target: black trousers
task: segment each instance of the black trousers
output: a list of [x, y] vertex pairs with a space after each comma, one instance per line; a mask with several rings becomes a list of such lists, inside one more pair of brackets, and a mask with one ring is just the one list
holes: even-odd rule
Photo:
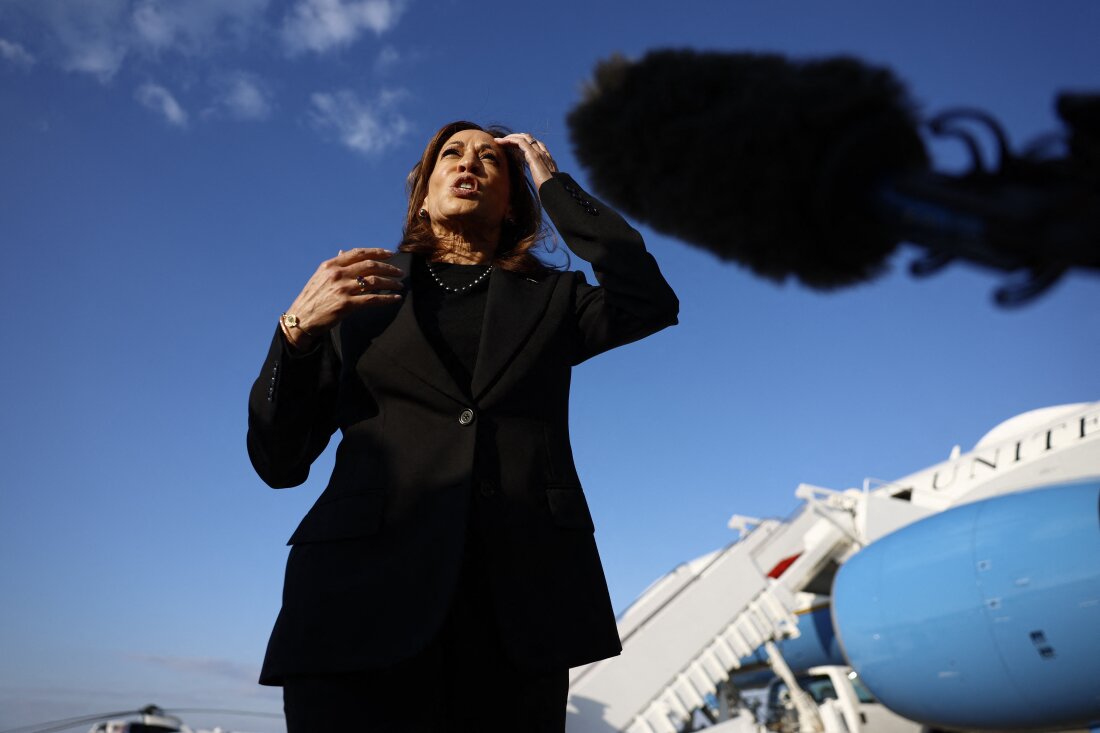
[[502, 645], [489, 588], [472, 547], [467, 549], [461, 581], [446, 622], [437, 637], [425, 650], [391, 668], [350, 674], [286, 678], [284, 685], [284, 706], [288, 733], [326, 733], [336, 731], [376, 733], [564, 733], [568, 690], [568, 669], [530, 670], [511, 660]]

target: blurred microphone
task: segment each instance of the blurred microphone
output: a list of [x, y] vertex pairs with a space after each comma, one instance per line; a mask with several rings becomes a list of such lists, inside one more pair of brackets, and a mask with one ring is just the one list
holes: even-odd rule
[[[1040, 144], [1022, 156], [1012, 155], [1001, 127], [986, 114], [971, 110], [949, 111], [928, 122], [932, 134], [960, 139], [970, 154], [970, 171], [956, 176], [931, 171], [915, 105], [893, 73], [846, 56], [798, 63], [778, 55], [656, 50], [635, 63], [617, 56], [599, 64], [583, 98], [567, 117], [576, 155], [599, 195], [637, 219], [778, 282], [791, 275], [813, 288], [828, 289], [864, 282], [882, 273], [887, 259], [901, 240], [925, 246], [930, 252], [911, 269], [924, 275], [957, 258], [1008, 271], [1026, 270], [1024, 282], [998, 291], [999, 303], [1023, 302], [1054, 282], [1069, 267], [1100, 268], [1100, 96], [1062, 95], [1057, 110], [1070, 129], [1068, 158], [1049, 158]], [[993, 135], [1000, 158], [993, 170], [982, 159], [981, 147], [969, 128], [978, 125]]]

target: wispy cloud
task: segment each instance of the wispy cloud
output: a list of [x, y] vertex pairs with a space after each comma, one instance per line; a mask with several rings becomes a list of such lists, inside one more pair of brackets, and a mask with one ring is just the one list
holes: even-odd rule
[[128, 57], [156, 58], [169, 53], [199, 56], [227, 47], [239, 47], [253, 36], [267, 31], [264, 15], [271, 0], [47, 0], [7, 0], [0, 4], [0, 19], [5, 11], [16, 12], [39, 23], [46, 32], [43, 42], [46, 59], [66, 70], [90, 74], [106, 83], [113, 79]]
[[[242, 52], [259, 49], [283, 55], [320, 54], [351, 45], [368, 35], [382, 36], [400, 20], [410, 0], [0, 0], [0, 28], [8, 18], [20, 18], [19, 25], [34, 30], [34, 43], [10, 35], [0, 39], [0, 62], [27, 68], [39, 63], [89, 75], [108, 85], [125, 66], [137, 64], [161, 80], [142, 84], [136, 89], [133, 98], [177, 128], [186, 128], [194, 119], [169, 87], [190, 89], [198, 119], [267, 120], [275, 111], [273, 87], [253, 72], [225, 71], [224, 58], [236, 58], [229, 68], [239, 64]], [[332, 132], [346, 146], [368, 155], [402, 138], [409, 125], [393, 104], [399, 95], [389, 91], [367, 100], [347, 90], [312, 95], [308, 115], [315, 127]], [[390, 44], [380, 48], [373, 69], [381, 75], [408, 60]], [[208, 79], [206, 100], [196, 99], [195, 79]]]
[[97, 77], [101, 82], [109, 82], [119, 70], [128, 50], [121, 45], [99, 40], [88, 40], [70, 49], [69, 55], [64, 64], [67, 70], [87, 73]]
[[[180, 54], [192, 57], [204, 56], [228, 47], [239, 49], [256, 37], [277, 38], [291, 55], [307, 52], [321, 53], [353, 44], [366, 33], [382, 34], [394, 27], [403, 13], [408, 0], [290, 0], [278, 27], [272, 27], [266, 18], [274, 0], [3, 0], [0, 4], [0, 21], [8, 11], [35, 20], [46, 29], [47, 59], [68, 70], [92, 74], [105, 83], [113, 79], [128, 57], [156, 60], [167, 54]], [[29, 58], [31, 53], [18, 44], [7, 40], [2, 52], [9, 61], [18, 48]]]
[[175, 41], [178, 31], [178, 24], [175, 18], [171, 17], [160, 5], [152, 2], [146, 2], [135, 7], [131, 16], [131, 20], [138, 39], [151, 49], [158, 50], [170, 47]]
[[169, 91], [162, 86], [152, 83], [146, 83], [139, 87], [135, 93], [136, 100], [149, 109], [162, 115], [170, 124], [182, 128], [188, 125], [188, 114]]
[[387, 45], [381, 49], [376, 59], [374, 66], [375, 71], [379, 73], [386, 73], [396, 66], [401, 59], [400, 54], [396, 48], [391, 45]]
[[28, 68], [36, 62], [35, 58], [19, 43], [13, 42], [0, 38], [0, 57], [20, 67]]
[[272, 95], [269, 85], [258, 76], [249, 72], [238, 71], [217, 76], [212, 83], [215, 89], [215, 100], [210, 112], [215, 115], [223, 114], [237, 120], [248, 121], [264, 120], [270, 116], [273, 108]]
[[192, 55], [207, 53], [224, 45], [239, 45], [261, 31], [269, 0], [189, 0], [183, 3], [176, 0], [138, 0], [130, 11], [129, 22], [137, 39], [145, 48], [157, 52], [172, 51]]
[[340, 142], [347, 147], [363, 155], [372, 155], [399, 143], [409, 130], [409, 122], [394, 108], [405, 95], [403, 91], [385, 90], [372, 100], [362, 100], [351, 90], [341, 90], [333, 93], [314, 93], [311, 97], [311, 119], [315, 127], [325, 132], [335, 133]]
[[292, 55], [308, 51], [320, 53], [352, 44], [365, 32], [370, 31], [380, 35], [394, 26], [404, 9], [405, 0], [298, 0], [285, 19], [282, 28], [282, 38], [287, 49]]
[[44, 41], [44, 55], [52, 62], [64, 69], [93, 75], [102, 82], [110, 81], [122, 65], [131, 45], [126, 37], [125, 22], [128, 0], [88, 0], [76, 3], [65, 0], [40, 0], [36, 2], [11, 2], [8, 8], [16, 8], [26, 16], [40, 22], [47, 31]]
[[216, 676], [254, 684], [259, 674], [259, 670], [254, 666], [220, 658], [187, 657], [139, 654], [132, 654], [130, 658], [175, 671]]

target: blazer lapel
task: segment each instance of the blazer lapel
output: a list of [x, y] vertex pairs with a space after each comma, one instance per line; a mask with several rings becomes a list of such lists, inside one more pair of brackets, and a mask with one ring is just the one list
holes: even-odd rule
[[491, 274], [477, 358], [471, 384], [472, 396], [476, 402], [492, 387], [520, 350], [545, 311], [553, 288], [553, 278], [548, 277], [538, 281], [499, 268]]
[[393, 321], [373, 342], [400, 366], [429, 385], [464, 405], [468, 400], [456, 383], [423, 333], [416, 318], [414, 308], [415, 290], [408, 287], [404, 292], [404, 300]]

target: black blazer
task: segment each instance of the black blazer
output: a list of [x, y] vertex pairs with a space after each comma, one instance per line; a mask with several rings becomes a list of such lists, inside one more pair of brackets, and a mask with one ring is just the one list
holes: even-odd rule
[[282, 608], [271, 636], [261, 676], [263, 684], [279, 684], [285, 675], [329, 673], [381, 668], [411, 656], [426, 645], [441, 626], [458, 578], [467, 533], [476, 532], [485, 559], [504, 644], [513, 657], [538, 667], [575, 666], [617, 654], [621, 649], [587, 505], [574, 465], [568, 433], [570, 367], [598, 353], [638, 339], [676, 322], [679, 303], [635, 230], [622, 217], [580, 189], [568, 175], [557, 174], [538, 191], [545, 209], [572, 252], [590, 262], [602, 287], [588, 285], [582, 273], [551, 271], [533, 278], [497, 269], [490, 277], [480, 344], [469, 397], [458, 387], [419, 328], [410, 291], [398, 306], [358, 310], [311, 353], [292, 355], [278, 330], [249, 400], [248, 452], [257, 473], [275, 488], [300, 485], [335, 430], [343, 432], [329, 483], [290, 539]]

